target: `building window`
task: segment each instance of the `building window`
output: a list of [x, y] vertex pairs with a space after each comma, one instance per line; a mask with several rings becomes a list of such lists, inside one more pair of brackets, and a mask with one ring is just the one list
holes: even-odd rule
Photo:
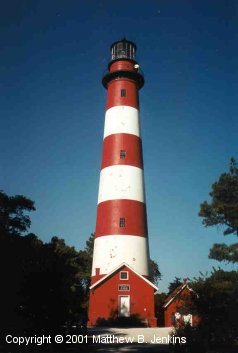
[[120, 280], [128, 280], [129, 279], [129, 275], [128, 271], [120, 271]]
[[126, 89], [121, 89], [121, 97], [126, 97]]
[[118, 291], [130, 291], [130, 285], [128, 284], [119, 284], [118, 287]]
[[126, 151], [124, 150], [120, 150], [120, 157], [121, 159], [125, 159], [126, 157]]
[[120, 218], [119, 223], [119, 227], [125, 227], [125, 218]]

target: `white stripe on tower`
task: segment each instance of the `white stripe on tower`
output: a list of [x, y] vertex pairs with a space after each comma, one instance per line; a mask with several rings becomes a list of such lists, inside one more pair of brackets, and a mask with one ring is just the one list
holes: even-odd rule
[[95, 242], [94, 251], [98, 254], [94, 259], [94, 268], [100, 268], [100, 273], [106, 274], [110, 272], [119, 265], [124, 262], [125, 262], [134, 269], [141, 274], [145, 274], [148, 273], [148, 253], [147, 238], [138, 236], [124, 235], [109, 235], [96, 238]]
[[112, 134], [123, 133], [132, 134], [138, 136], [140, 136], [140, 129], [139, 112], [137, 108], [126, 106], [116, 106], [107, 110], [105, 117], [105, 119], [104, 138]]
[[139, 201], [144, 203], [144, 187], [143, 170], [137, 167], [126, 165], [114, 165], [105, 168], [101, 170], [100, 179], [98, 201], [98, 203], [105, 201], [116, 199], [126, 199]]

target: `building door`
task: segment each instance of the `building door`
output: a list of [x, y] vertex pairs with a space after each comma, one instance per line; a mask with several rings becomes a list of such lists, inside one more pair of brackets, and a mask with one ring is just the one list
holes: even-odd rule
[[119, 304], [118, 313], [120, 317], [129, 317], [130, 315], [130, 296], [119, 296]]

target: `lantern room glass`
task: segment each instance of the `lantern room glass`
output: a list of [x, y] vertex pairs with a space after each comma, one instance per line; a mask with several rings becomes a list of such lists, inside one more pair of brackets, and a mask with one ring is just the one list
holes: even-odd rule
[[111, 49], [112, 60], [123, 59], [129, 59], [134, 60], [135, 58], [135, 46], [132, 42], [124, 41], [119, 41], [114, 44]]

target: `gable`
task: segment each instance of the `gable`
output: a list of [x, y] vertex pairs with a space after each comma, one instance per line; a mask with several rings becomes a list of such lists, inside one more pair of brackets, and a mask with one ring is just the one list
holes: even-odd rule
[[163, 306], [164, 309], [168, 307], [170, 305], [177, 299], [179, 295], [188, 295], [192, 292], [196, 294], [193, 290], [193, 289], [189, 287], [187, 283], [186, 283], [179, 286], [167, 297]]
[[122, 263], [122, 264], [106, 275], [90, 286], [90, 290], [94, 288], [95, 288], [116, 275], [121, 271], [123, 270], [131, 272], [135, 275], [140, 279], [145, 282], [149, 285], [155, 289], [153, 290], [158, 290], [158, 288], [150, 281], [141, 275], [133, 269], [127, 264], [126, 263]]

